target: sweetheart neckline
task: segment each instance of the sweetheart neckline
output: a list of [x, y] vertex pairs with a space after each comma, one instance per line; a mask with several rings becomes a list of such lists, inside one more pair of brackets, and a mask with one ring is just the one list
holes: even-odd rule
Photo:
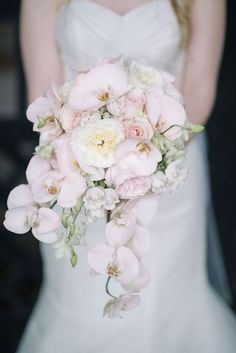
[[94, 1], [90, 0], [75, 0], [73, 1], [78, 1], [78, 3], [82, 3], [87, 5], [99, 8], [104, 11], [118, 18], [122, 19], [130, 16], [133, 14], [134, 14], [147, 7], [152, 6], [157, 3], [163, 1], [163, 0], [150, 0], [140, 5], [134, 7], [127, 11], [123, 14], [113, 10], [110, 8]]

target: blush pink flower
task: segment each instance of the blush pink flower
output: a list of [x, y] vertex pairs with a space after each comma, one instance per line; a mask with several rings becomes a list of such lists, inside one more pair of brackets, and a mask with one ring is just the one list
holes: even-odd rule
[[8, 201], [8, 205], [9, 209], [6, 213], [4, 223], [5, 228], [14, 233], [21, 234], [28, 232], [32, 227], [32, 232], [35, 237], [39, 240], [43, 242], [49, 243], [58, 240], [58, 236], [57, 231], [60, 226], [60, 218], [58, 214], [52, 210], [48, 208], [42, 208], [38, 209], [33, 202], [33, 198], [30, 187], [29, 185], [21, 185], [12, 190], [13, 191], [9, 194]]
[[58, 117], [63, 129], [65, 130], [66, 134], [70, 136], [75, 128], [79, 126], [81, 121], [82, 116], [81, 115], [79, 112], [72, 110], [66, 103], [59, 111]]
[[130, 201], [127, 203], [127, 207], [134, 213], [136, 217], [137, 223], [145, 227], [146, 226], [150, 223], [153, 217], [156, 212], [158, 206], [159, 200], [157, 195], [151, 193], [149, 194], [134, 200]]
[[150, 252], [151, 246], [150, 234], [149, 230], [145, 227], [138, 225], [137, 224], [134, 230], [132, 238], [129, 241], [127, 245], [140, 260], [144, 257]]
[[135, 228], [136, 220], [134, 214], [131, 212], [127, 212], [127, 211], [120, 208], [121, 209], [115, 210], [112, 214], [112, 220], [106, 224], [106, 237], [109, 244], [113, 246], [119, 247], [124, 245], [131, 237], [133, 233]]
[[133, 138], [131, 137], [138, 138], [146, 139], [150, 140], [152, 137], [154, 133], [154, 130], [153, 130], [151, 125], [150, 124], [147, 120], [142, 118], [138, 119], [137, 118], [135, 119], [127, 119], [123, 122], [125, 134], [126, 138]]
[[164, 136], [170, 140], [173, 140], [181, 136], [182, 132], [182, 128], [186, 121], [186, 114], [182, 104], [172, 97], [165, 94], [158, 95], [148, 94], [147, 99], [146, 108], [149, 120], [152, 124], [159, 132], [164, 134]]
[[34, 100], [29, 106], [26, 113], [28, 120], [34, 124], [33, 129], [35, 131], [40, 132], [40, 145], [46, 144], [62, 134], [62, 130], [57, 118], [58, 116], [59, 110], [61, 106], [61, 102], [51, 91], [49, 95], [49, 92], [46, 97], [40, 97]]
[[39, 203], [44, 203], [56, 199], [58, 203], [61, 207], [74, 207], [76, 204], [79, 197], [86, 191], [87, 187], [86, 182], [84, 178], [78, 171], [74, 172], [72, 171], [65, 175], [55, 170], [52, 170], [49, 162], [35, 155], [31, 160], [27, 168], [26, 175], [29, 183], [32, 189], [33, 196], [35, 201]]
[[126, 96], [125, 107], [125, 116], [128, 117], [132, 117], [136, 116], [138, 112], [142, 111], [146, 101], [145, 94], [144, 96], [143, 90], [136, 88], [134, 88], [129, 91]]
[[116, 190], [118, 194], [121, 199], [133, 199], [144, 195], [147, 193], [151, 186], [151, 181], [149, 176], [137, 176], [139, 177], [134, 177], [129, 179], [125, 181], [121, 184], [116, 186]]
[[127, 90], [127, 77], [123, 69], [119, 66], [115, 64], [111, 63], [106, 63], [95, 67], [90, 70], [89, 72], [78, 75], [76, 84], [70, 93], [68, 102], [72, 109], [81, 111], [90, 110], [95, 111], [108, 103], [111, 98], [117, 98], [123, 95]]
[[128, 293], [126, 294], [120, 295], [119, 298], [115, 299], [111, 299], [107, 304], [104, 309], [104, 316], [107, 315], [109, 319], [110, 318], [122, 317], [122, 313], [133, 310], [139, 306], [141, 302], [140, 296], [138, 294]]
[[80, 167], [73, 153], [70, 144], [70, 140], [69, 138], [65, 133], [58, 138], [54, 141], [53, 145], [56, 158], [57, 162], [57, 166], [58, 170], [61, 174], [66, 175], [72, 172], [80, 171]]
[[32, 232], [35, 238], [41, 241], [46, 243], [50, 243], [54, 242], [58, 240], [58, 236], [57, 231], [60, 226], [60, 218], [58, 214], [52, 210], [48, 208], [41, 208], [39, 209], [33, 206], [28, 205], [7, 210], [5, 217], [4, 226], [10, 231], [18, 234], [22, 234], [28, 232], [32, 227]]
[[112, 246], [108, 244], [104, 243], [105, 244], [100, 244], [91, 249], [88, 253], [88, 262], [92, 270], [93, 270], [98, 274], [105, 274], [115, 279], [119, 282], [123, 284], [127, 284], [131, 282], [138, 276], [139, 270], [140, 265], [136, 257], [131, 250], [125, 247], [120, 247], [116, 249]]
[[132, 282], [127, 285], [123, 285], [123, 287], [127, 290], [132, 290], [132, 292], [138, 292], [142, 289], [146, 287], [150, 282], [150, 275], [146, 267], [142, 264], [141, 263], [139, 273], [136, 279]]
[[22, 184], [12, 189], [8, 197], [7, 202], [8, 209], [11, 209], [23, 206], [32, 204], [33, 206], [34, 202], [32, 192], [30, 186], [27, 184]]
[[160, 151], [150, 142], [146, 140], [142, 140], [133, 138], [128, 138], [119, 144], [116, 150], [115, 158], [118, 168], [119, 166], [122, 170], [127, 169], [136, 176], [147, 176], [151, 174], [156, 170], [158, 163], [162, 160], [162, 156]]

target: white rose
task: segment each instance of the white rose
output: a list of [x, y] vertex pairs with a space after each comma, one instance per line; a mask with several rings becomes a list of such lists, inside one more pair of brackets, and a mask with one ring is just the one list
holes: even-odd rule
[[93, 187], [89, 189], [88, 189], [83, 199], [84, 203], [84, 206], [89, 210], [96, 210], [101, 208], [105, 205], [106, 201], [106, 198], [105, 193], [103, 188], [99, 187]]
[[85, 126], [76, 128], [73, 133], [70, 141], [73, 153], [78, 160], [78, 162], [83, 161], [88, 165], [100, 168], [107, 168], [111, 166], [114, 162], [114, 154], [117, 146], [124, 138], [124, 134], [123, 129], [121, 124], [118, 120], [110, 119], [103, 119], [86, 124]]
[[165, 174], [161, 171], [158, 171], [152, 175], [151, 178], [152, 191], [155, 193], [164, 193], [162, 192], [167, 191], [167, 178]]
[[185, 160], [181, 159], [179, 160], [177, 160], [169, 164], [165, 171], [166, 178], [167, 176], [168, 183], [170, 190], [175, 190], [185, 179], [187, 175], [187, 169], [186, 165]]
[[110, 188], [104, 189], [106, 198], [105, 202], [105, 206], [104, 206], [106, 210], [113, 210], [118, 202], [119, 202], [119, 198], [117, 193], [114, 189]]
[[100, 112], [96, 111], [97, 112], [93, 112], [85, 111], [87, 112], [82, 112], [81, 115], [81, 121], [80, 125], [83, 126], [84, 126], [88, 123], [94, 123], [96, 121], [101, 119], [101, 116]]
[[158, 71], [157, 69], [151, 66], [148, 66], [135, 61], [132, 61], [129, 66], [129, 81], [139, 88], [144, 89], [146, 89], [146, 85], [151, 86], [156, 85], [161, 87], [163, 85], [164, 81], [162, 76]]

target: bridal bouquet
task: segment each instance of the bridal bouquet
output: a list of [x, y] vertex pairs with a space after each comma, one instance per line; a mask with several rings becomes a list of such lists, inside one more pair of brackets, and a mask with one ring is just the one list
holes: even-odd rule
[[[76, 266], [78, 245], [88, 246], [87, 260], [93, 274], [106, 275], [106, 291], [111, 297], [104, 309], [104, 315], [115, 317], [138, 306], [140, 302], [140, 290], [149, 283], [149, 274], [142, 261], [151, 248], [150, 235], [147, 226], [155, 212], [159, 196], [177, 188], [186, 176], [185, 155], [185, 145], [189, 132], [201, 131], [201, 127], [191, 124], [187, 119], [182, 96], [174, 86], [174, 77], [167, 73], [134, 61], [126, 62], [107, 60], [94, 67], [87, 72], [79, 73], [75, 81], [67, 82], [58, 88], [53, 85], [44, 97], [37, 98], [27, 109], [27, 117], [33, 124], [33, 130], [40, 133], [39, 143], [26, 171], [27, 184], [19, 185], [10, 192], [4, 224], [7, 229], [18, 234], [26, 233], [31, 229], [34, 236], [39, 240], [46, 243], [53, 243], [58, 257], [69, 254], [72, 266]], [[86, 227], [100, 217], [108, 217], [104, 235], [104, 242], [91, 248], [86, 242]], [[108, 283], [112, 280], [119, 282], [124, 291], [117, 297], [110, 292]]]

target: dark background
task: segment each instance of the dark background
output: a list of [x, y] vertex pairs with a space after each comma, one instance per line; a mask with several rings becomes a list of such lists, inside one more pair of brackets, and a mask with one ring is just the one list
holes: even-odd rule
[[[15, 352], [16, 347], [37, 296], [42, 278], [41, 265], [37, 241], [29, 234], [21, 236], [16, 236], [8, 232], [3, 228], [2, 223], [6, 207], [6, 198], [11, 188], [24, 181], [24, 171], [38, 138], [32, 134], [31, 125], [25, 118], [25, 89], [19, 51], [18, 28], [19, 1], [8, 0], [0, 2], [0, 228], [0, 336], [0, 353], [11, 353]], [[207, 128], [209, 140], [209, 157], [214, 204], [220, 233], [220, 239], [222, 246], [228, 277], [234, 300], [232, 307], [236, 308], [236, 204], [236, 181], [235, 177], [236, 165], [235, 153], [236, 149], [236, 106], [235, 83], [236, 43], [235, 39], [236, 11], [236, 0], [228, 0], [228, 18], [227, 31], [224, 55], [220, 74], [218, 94], [212, 117]]]

